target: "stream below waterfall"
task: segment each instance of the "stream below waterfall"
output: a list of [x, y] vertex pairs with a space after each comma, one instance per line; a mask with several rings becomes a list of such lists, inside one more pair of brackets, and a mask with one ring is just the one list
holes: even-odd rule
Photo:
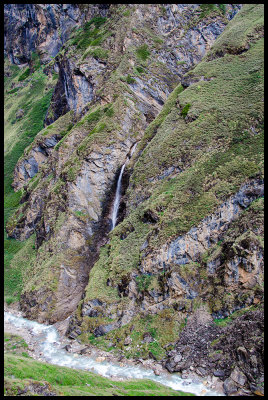
[[115, 363], [106, 361], [100, 362], [96, 361], [97, 356], [92, 355], [88, 356], [82, 355], [75, 353], [69, 353], [63, 348], [62, 341], [64, 341], [64, 337], [62, 338], [55, 326], [41, 324], [37, 322], [28, 320], [22, 317], [6, 311], [4, 313], [5, 325], [14, 328], [14, 333], [23, 336], [20, 331], [27, 331], [28, 341], [30, 336], [30, 342], [34, 347], [37, 354], [41, 355], [41, 360], [51, 364], [90, 371], [101, 375], [108, 378], [117, 379], [149, 379], [157, 382], [176, 390], [180, 390], [202, 396], [220, 396], [222, 394], [209, 390], [205, 385], [200, 382], [194, 382], [189, 379], [182, 379], [179, 375], [175, 374], [164, 373], [158, 376], [150, 369], [143, 368], [138, 366], [128, 365], [123, 366]]

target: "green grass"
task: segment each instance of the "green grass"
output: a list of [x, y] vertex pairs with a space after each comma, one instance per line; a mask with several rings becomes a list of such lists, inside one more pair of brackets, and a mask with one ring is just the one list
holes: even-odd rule
[[191, 104], [187, 103], [189, 104], [186, 104], [183, 108], [181, 112], [182, 117], [185, 119], [185, 117], [186, 117], [191, 106]]
[[128, 74], [127, 79], [126, 77], [126, 81], [128, 84], [132, 84], [135, 83], [135, 79], [133, 78]]
[[150, 51], [148, 49], [148, 45], [146, 44], [144, 44], [140, 46], [136, 49], [136, 54], [139, 60], [140, 59], [142, 61], [146, 61], [150, 55]]
[[5, 289], [5, 299], [7, 303], [10, 303], [19, 300], [22, 291], [24, 287], [25, 281], [28, 281], [27, 271], [35, 259], [36, 252], [35, 247], [35, 235], [32, 235], [30, 238], [23, 242], [18, 241], [9, 238], [4, 240], [4, 263], [5, 267], [4, 271]]
[[[23, 191], [14, 192], [11, 184], [13, 180], [13, 173], [16, 163], [23, 154], [26, 147], [31, 144], [38, 132], [43, 129], [43, 121], [51, 100], [53, 89], [50, 85], [48, 77], [41, 71], [37, 71], [31, 75], [32, 81], [19, 88], [15, 94], [10, 94], [6, 93], [5, 98], [5, 145], [4, 168], [4, 225], [18, 207]], [[28, 242], [20, 242], [7, 237], [5, 232], [4, 236], [5, 276], [5, 295], [18, 299], [22, 288], [22, 265], [14, 263], [12, 267], [11, 264], [13, 258], [25, 245], [26, 253], [28, 253]], [[18, 79], [19, 70], [5, 61], [5, 68], [11, 69], [12, 73], [5, 83], [5, 86], [8, 90], [12, 82], [16, 84], [20, 79], [21, 75]], [[15, 116], [18, 109], [23, 109], [24, 113], [23, 119], [16, 120]]]
[[7, 396], [12, 390], [12, 382], [14, 386], [20, 384], [24, 386], [31, 380], [41, 383], [49, 383], [51, 390], [61, 396], [88, 396], [92, 395], [97, 396], [110, 396], [114, 395], [133, 396], [137, 395], [144, 396], [190, 396], [193, 394], [173, 390], [164, 386], [149, 380], [138, 380], [114, 381], [100, 376], [93, 373], [80, 370], [71, 369], [66, 367], [60, 367], [33, 360], [29, 358], [21, 357], [11, 354], [6, 354], [4, 368], [6, 382], [5, 387], [8, 387]]
[[[120, 298], [115, 286], [134, 273], [139, 276], [136, 280], [140, 294], [161, 284], [160, 276], [149, 279], [140, 275], [140, 264], [144, 254], [140, 249], [144, 242], [148, 239], [150, 252], [159, 249], [164, 243], [188, 232], [193, 226], [197, 226], [202, 219], [214, 212], [218, 206], [239, 190], [241, 184], [248, 180], [263, 175], [264, 138], [263, 125], [263, 38], [253, 38], [248, 50], [240, 54], [227, 53], [223, 56], [210, 60], [209, 55], [188, 74], [198, 81], [185, 89], [180, 85], [171, 93], [161, 111], [146, 130], [137, 148], [140, 155], [133, 165], [133, 170], [127, 192], [128, 200], [128, 215], [110, 234], [110, 242], [101, 249], [100, 257], [91, 271], [84, 301], [96, 298], [102, 299], [109, 304], [114, 303], [114, 309], [124, 309], [128, 300], [125, 296]], [[249, 33], [254, 31], [262, 17], [262, 6], [256, 6], [252, 13], [252, 6], [245, 5], [240, 18], [238, 13], [228, 26], [229, 38], [220, 36], [217, 40], [225, 47], [228, 38], [230, 43], [241, 25]], [[185, 272], [186, 278], [195, 282], [200, 279], [200, 285], [204, 285], [208, 278], [204, 265], [191, 266]], [[155, 224], [143, 223], [144, 212], [150, 210], [160, 218]], [[123, 342], [126, 331], [123, 326], [119, 331], [108, 333], [107, 337], [122, 337], [121, 348], [125, 349]], [[160, 332], [157, 341], [162, 346], [164, 342], [165, 332]], [[164, 172], [173, 167], [178, 167], [171, 175], [165, 177]], [[221, 293], [214, 295], [217, 302], [222, 306]], [[96, 342], [105, 346], [106, 338], [96, 338]], [[140, 354], [148, 354], [148, 348], [143, 348]], [[113, 287], [107, 285], [108, 277], [113, 283]], [[183, 322], [178, 321], [177, 336], [180, 324], [183, 329]], [[216, 281], [210, 287], [221, 287]], [[241, 32], [240, 40], [243, 42], [245, 35]], [[216, 40], [215, 49], [221, 48]], [[183, 120], [187, 114], [190, 122]], [[134, 350], [130, 350], [131, 357], [135, 354]], [[183, 275], [183, 267], [178, 270]], [[143, 328], [136, 332], [145, 332]], [[140, 335], [137, 344], [142, 340]], [[218, 249], [223, 245], [219, 242]]]
[[18, 81], [22, 81], [26, 79], [30, 74], [30, 69], [28, 68], [26, 68], [24, 72], [19, 76]]
[[85, 23], [83, 27], [78, 29], [74, 36], [75, 37], [71, 39], [71, 44], [76, 46], [79, 49], [85, 50], [88, 46], [95, 46], [101, 44], [101, 43], [104, 39], [103, 33], [100, 29], [101, 26], [106, 23], [106, 18], [100, 16], [96, 16], [86, 23]]

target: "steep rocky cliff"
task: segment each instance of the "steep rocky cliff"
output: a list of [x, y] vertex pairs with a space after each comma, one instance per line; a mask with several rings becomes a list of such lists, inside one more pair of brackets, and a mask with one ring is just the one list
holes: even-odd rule
[[[20, 306], [27, 317], [52, 323], [71, 316], [66, 334], [85, 343], [89, 341], [107, 350], [113, 348], [129, 357], [152, 357], [161, 361], [171, 371], [188, 372], [199, 367], [198, 374], [221, 377], [226, 394], [247, 394], [261, 390], [262, 375], [263, 226], [263, 5], [146, 5], [5, 5], [5, 77], [6, 159], [10, 161], [6, 165], [7, 255], [7, 295], [20, 296]], [[33, 130], [33, 110], [24, 104], [35, 85], [39, 87], [40, 103], [47, 96], [37, 125]], [[111, 232], [111, 216], [117, 181], [121, 168], [126, 163], [122, 183], [122, 195], [117, 226]], [[240, 329], [251, 332], [253, 345], [249, 345], [249, 337], [239, 337], [225, 343], [223, 339]], [[204, 345], [197, 346], [197, 326], [204, 338]]]

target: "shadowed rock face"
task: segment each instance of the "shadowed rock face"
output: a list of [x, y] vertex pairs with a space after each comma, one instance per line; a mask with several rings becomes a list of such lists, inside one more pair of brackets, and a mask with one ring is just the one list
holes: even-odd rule
[[29, 63], [31, 59], [31, 54], [34, 50], [41, 55], [41, 59], [43, 63], [50, 61], [51, 57], [55, 57], [68, 38], [73, 27], [78, 27], [86, 20], [92, 18], [95, 14], [99, 15], [106, 16], [110, 5], [97, 5], [84, 9], [75, 4], [4, 4], [4, 51], [12, 63], [17, 64], [22, 64]]

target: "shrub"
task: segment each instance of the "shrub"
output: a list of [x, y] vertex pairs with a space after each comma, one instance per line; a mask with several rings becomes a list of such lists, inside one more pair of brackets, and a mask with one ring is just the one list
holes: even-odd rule
[[5, 296], [5, 300], [8, 305], [10, 305], [12, 303], [16, 302], [18, 299], [15, 297], [11, 296], [7, 296], [6, 298]]
[[181, 114], [183, 117], [184, 118], [186, 117], [191, 106], [192, 105], [188, 103], [188, 104], [185, 105], [181, 112]]
[[137, 57], [138, 56], [142, 61], [146, 61], [146, 60], [150, 55], [150, 53], [148, 49], [148, 45], [146, 44], [142, 45], [136, 50]]
[[141, 67], [136, 67], [136, 70], [140, 73], [144, 73], [145, 72], [143, 68]]
[[18, 81], [22, 81], [26, 79], [30, 74], [30, 70], [28, 67], [20, 76], [18, 79]]
[[135, 79], [133, 79], [128, 73], [127, 79], [126, 77], [126, 81], [128, 84], [132, 84], [136, 82]]

